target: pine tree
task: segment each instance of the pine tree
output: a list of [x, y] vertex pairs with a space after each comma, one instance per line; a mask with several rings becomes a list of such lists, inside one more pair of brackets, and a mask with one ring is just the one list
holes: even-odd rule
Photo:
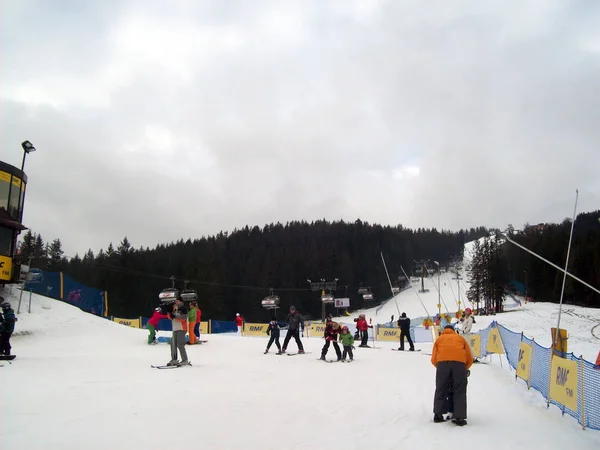
[[473, 245], [473, 252], [471, 261], [468, 268], [468, 278], [470, 285], [467, 294], [467, 298], [471, 303], [476, 305], [477, 310], [479, 310], [483, 291], [483, 272], [484, 268], [482, 262], [482, 249], [478, 240], [476, 240]]
[[55, 239], [47, 246], [48, 264], [48, 268], [51, 270], [60, 270], [62, 267], [65, 261], [64, 253], [60, 239]]
[[28, 261], [31, 256], [32, 258], [34, 251], [35, 237], [29, 228], [23, 236], [23, 239], [19, 247], [21, 255], [22, 261]]

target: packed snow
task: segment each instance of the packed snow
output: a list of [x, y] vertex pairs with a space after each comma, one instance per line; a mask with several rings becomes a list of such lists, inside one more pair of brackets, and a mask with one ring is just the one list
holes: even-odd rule
[[[317, 360], [323, 340], [315, 337], [302, 339], [309, 354], [290, 357], [263, 353], [268, 338], [228, 335], [207, 335], [208, 343], [186, 347], [193, 366], [166, 370], [151, 369], [150, 364], [164, 364], [171, 358], [168, 344], [146, 345], [147, 331], [129, 328], [83, 312], [73, 306], [33, 294], [31, 314], [22, 308], [12, 342], [15, 361], [0, 361], [2, 409], [0, 430], [2, 449], [163, 449], [167, 448], [250, 449], [327, 449], [333, 446], [348, 449], [437, 449], [468, 442], [468, 446], [484, 445], [494, 449], [533, 448], [557, 448], [600, 449], [600, 432], [582, 429], [572, 417], [562, 417], [558, 407], [547, 408], [543, 398], [516, 379], [505, 363], [502, 369], [496, 357], [489, 364], [473, 365], [468, 388], [468, 426], [461, 428], [449, 423], [433, 424], [432, 411], [435, 371], [426, 353], [432, 344], [416, 345], [424, 351], [414, 353], [389, 351], [398, 343], [376, 343], [380, 349], [356, 349], [354, 363], [325, 363]], [[549, 321], [548, 309], [529, 304], [529, 310]], [[579, 329], [572, 329], [572, 336], [585, 340]], [[4, 294], [15, 306], [17, 297]], [[295, 351], [293, 340], [287, 351]], [[333, 348], [327, 356], [333, 359]]]

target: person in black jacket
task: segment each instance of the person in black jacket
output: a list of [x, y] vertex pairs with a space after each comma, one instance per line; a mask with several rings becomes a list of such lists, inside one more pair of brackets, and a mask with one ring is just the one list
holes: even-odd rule
[[410, 335], [410, 322], [411, 324], [410, 318], [407, 317], [405, 312], [403, 312], [397, 323], [400, 329], [400, 346], [398, 350], [403, 351], [404, 349], [404, 338], [406, 337], [408, 341], [409, 345], [409, 351], [414, 351], [414, 345]]
[[300, 329], [304, 334], [304, 320], [298, 312], [294, 306], [290, 306], [290, 313], [288, 314], [287, 321], [289, 325], [284, 341], [283, 346], [281, 353], [285, 353], [289, 342], [293, 336], [298, 347], [298, 353], [301, 354], [305, 353], [302, 343], [300, 339]]
[[322, 349], [320, 360], [326, 361], [326, 355], [332, 342], [337, 356], [337, 361], [340, 361], [342, 359], [342, 355], [341, 350], [338, 343], [338, 336], [341, 331], [340, 325], [332, 320], [332, 316], [330, 314], [327, 319], [323, 337], [326, 341], [326, 342]]
[[266, 331], [267, 335], [271, 335], [267, 345], [266, 349], [264, 353], [268, 353], [271, 346], [274, 341], [278, 349], [278, 354], [282, 353], [280, 344], [279, 340], [280, 334], [280, 329], [276, 317], [272, 317], [272, 319], [268, 326]]

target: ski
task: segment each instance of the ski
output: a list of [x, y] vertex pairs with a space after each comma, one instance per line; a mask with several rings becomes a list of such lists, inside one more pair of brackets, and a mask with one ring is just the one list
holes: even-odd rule
[[[398, 351], [410, 353], [412, 352], [408, 350], [401, 350], [394, 348], [390, 349], [393, 351]], [[423, 350], [419, 349], [416, 349], [412, 351], [413, 353], [416, 352], [420, 352]]]
[[183, 367], [192, 365], [191, 362], [188, 362], [188, 364], [184, 364], [168, 365], [151, 365], [152, 368], [163, 369], [171, 369]]
[[305, 354], [309, 354], [313, 352], [305, 352], [303, 353], [285, 353], [289, 356], [293, 356]]
[[16, 357], [16, 355], [0, 355], [0, 360], [4, 360], [11, 361], [15, 359]]

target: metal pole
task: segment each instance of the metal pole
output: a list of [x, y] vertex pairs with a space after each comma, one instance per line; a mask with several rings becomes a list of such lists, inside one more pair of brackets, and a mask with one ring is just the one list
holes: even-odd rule
[[28, 313], [31, 313], [31, 304], [32, 292], [30, 288], [29, 302]]
[[393, 293], [393, 288], [386, 265], [382, 252], [380, 252], [381, 257], [388, 280], [393, 298], [398, 311], [399, 317], [401, 313], [400, 312], [399, 307], [395, 298], [394, 291]]
[[433, 262], [436, 264], [438, 271], [438, 313], [441, 317], [441, 298], [440, 279], [440, 266], [439, 262], [435, 261]]
[[557, 324], [554, 338], [553, 343], [553, 347], [557, 344], [559, 334], [560, 320], [561, 322], [562, 306], [563, 300], [567, 274], [567, 270], [569, 262], [571, 246], [574, 227], [575, 222], [576, 218], [576, 213], [578, 198], [578, 189], [576, 189], [576, 197], [571, 228], [568, 246], [566, 259], [563, 280], [560, 299], [559, 304], [559, 310]]
[[528, 284], [527, 279], [527, 271], [524, 271], [525, 277], [525, 303], [527, 303]]
[[20, 292], [18, 307], [17, 314], [20, 314], [21, 301], [24, 288], [25, 288], [25, 282], [21, 288], [21, 294]]

